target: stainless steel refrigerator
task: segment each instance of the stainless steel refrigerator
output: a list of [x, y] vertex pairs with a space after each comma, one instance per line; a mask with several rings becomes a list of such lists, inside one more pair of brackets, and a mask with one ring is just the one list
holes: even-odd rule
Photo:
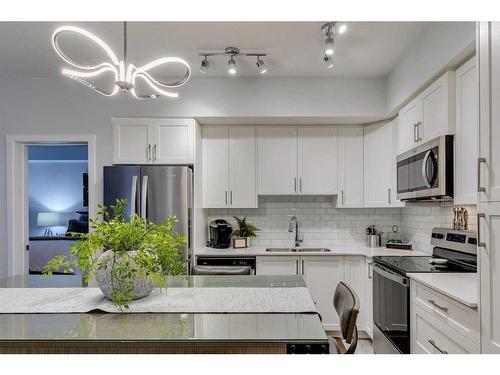
[[103, 176], [104, 193], [103, 202], [105, 206], [113, 205], [117, 199], [125, 198], [129, 201], [126, 210], [126, 217], [129, 221], [130, 215], [135, 214], [148, 219], [155, 223], [161, 223], [165, 221], [168, 215], [177, 217], [176, 232], [186, 235], [188, 245], [184, 251], [185, 259], [190, 261], [192, 245], [192, 213], [193, 191], [193, 178], [192, 169], [187, 166], [105, 166]]

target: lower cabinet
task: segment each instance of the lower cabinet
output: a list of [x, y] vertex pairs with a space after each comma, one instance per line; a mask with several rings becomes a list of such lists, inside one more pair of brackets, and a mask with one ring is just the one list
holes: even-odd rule
[[256, 260], [256, 275], [302, 275], [321, 316], [324, 327], [328, 330], [339, 330], [339, 319], [333, 305], [333, 298], [336, 287], [339, 282], [344, 281], [354, 289], [360, 300], [360, 312], [357, 323], [358, 330], [366, 331], [367, 321], [372, 322], [371, 315], [372, 306], [371, 299], [367, 300], [366, 289], [368, 272], [365, 257], [361, 256], [336, 256], [294, 255], [290, 256], [258, 256]]
[[411, 333], [411, 353], [438, 354], [457, 354], [480, 353], [479, 340], [479, 315], [477, 310], [452, 299], [445, 295], [412, 279], [411, 284], [411, 314], [410, 319]]
[[316, 304], [317, 308], [321, 315], [323, 324], [326, 329], [339, 329], [339, 319], [333, 305], [333, 298], [336, 286], [339, 282], [344, 281], [344, 257], [337, 257], [312, 256], [308, 257], [302, 257], [301, 266], [304, 279]]

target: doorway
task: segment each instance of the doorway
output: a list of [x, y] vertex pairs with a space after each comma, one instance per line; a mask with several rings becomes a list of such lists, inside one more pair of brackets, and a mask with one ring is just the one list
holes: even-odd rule
[[[66, 253], [70, 247], [65, 235], [71, 225], [81, 231], [86, 219], [96, 215], [95, 190], [95, 136], [37, 136], [22, 135], [7, 137], [7, 276], [21, 275], [31, 273], [39, 273], [44, 261], [50, 259], [50, 253]], [[38, 261], [30, 265], [30, 249], [34, 246], [33, 258]]]

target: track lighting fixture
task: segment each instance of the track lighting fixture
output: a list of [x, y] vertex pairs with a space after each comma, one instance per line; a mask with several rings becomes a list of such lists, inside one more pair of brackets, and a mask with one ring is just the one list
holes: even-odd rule
[[334, 54], [335, 49], [334, 48], [335, 41], [334, 40], [336, 33], [341, 34], [345, 33], [347, 26], [344, 24], [338, 26], [338, 30], [336, 29], [337, 23], [335, 22], [329, 22], [322, 25], [321, 30], [325, 38], [324, 43], [324, 53], [323, 60], [328, 68], [332, 68], [334, 65], [332, 58]]
[[265, 74], [268, 70], [267, 66], [262, 58], [268, 55], [265, 53], [251, 53], [241, 52], [238, 48], [234, 47], [226, 47], [223, 52], [201, 52], [197, 55], [204, 57], [201, 62], [200, 71], [205, 74], [209, 69], [208, 57], [215, 56], [229, 56], [229, 59], [227, 63], [228, 67], [228, 74], [232, 75], [232, 76], [236, 75], [238, 71], [237, 66], [237, 62], [235, 59], [236, 56], [241, 57], [239, 56], [256, 57], [257, 59], [257, 66], [261, 75]]
[[267, 71], [268, 70], [266, 64], [265, 66], [264, 60], [261, 59], [260, 56], [257, 56], [257, 66], [259, 69], [260, 74], [265, 74]]
[[233, 57], [234, 56], [231, 56], [228, 62], [228, 73], [232, 75], [235, 75], [237, 72], [236, 66], [236, 62]]
[[334, 53], [334, 41], [332, 37], [327, 37], [326, 41], [325, 42], [325, 55], [330, 56], [332, 56]]
[[200, 72], [204, 74], [208, 71], [209, 65], [209, 63], [206, 55], [203, 60], [201, 62], [200, 68]]

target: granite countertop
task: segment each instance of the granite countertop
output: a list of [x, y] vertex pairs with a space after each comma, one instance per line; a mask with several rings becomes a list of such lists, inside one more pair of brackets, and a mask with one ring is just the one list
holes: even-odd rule
[[479, 277], [477, 273], [409, 273], [408, 275], [411, 279], [419, 282], [455, 300], [471, 308], [477, 308], [479, 298], [478, 293], [479, 295]]
[[[197, 256], [230, 256], [234, 257], [255, 256], [291, 256], [295, 255], [334, 256], [365, 256], [370, 258], [374, 256], [424, 256], [429, 254], [415, 250], [404, 250], [388, 249], [384, 247], [375, 248], [357, 245], [338, 245], [330, 246], [326, 244], [323, 246], [314, 246], [314, 248], [322, 247], [330, 249], [330, 252], [309, 252], [305, 253], [293, 252], [266, 252], [266, 247], [260, 246], [253, 246], [248, 248], [238, 249], [231, 248], [225, 249], [216, 249], [208, 247], [195, 249], [194, 253]], [[302, 246], [303, 248], [307, 248], [307, 246]]]

